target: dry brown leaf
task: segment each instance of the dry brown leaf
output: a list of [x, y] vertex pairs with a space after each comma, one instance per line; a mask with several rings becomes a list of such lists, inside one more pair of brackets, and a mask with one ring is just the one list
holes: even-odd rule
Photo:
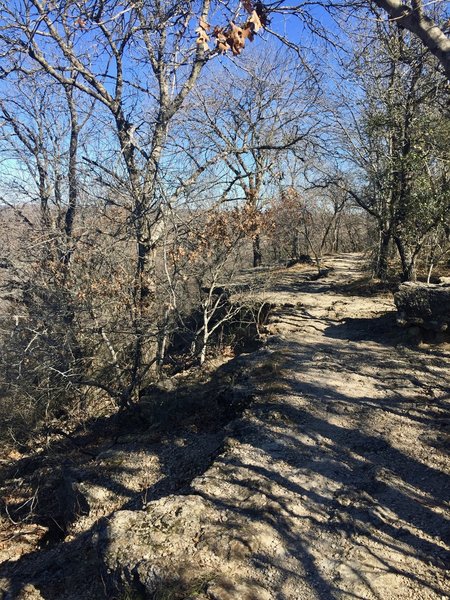
[[254, 34], [252, 28], [253, 27], [248, 26], [244, 28], [243, 29], [243, 36], [245, 39], [249, 39], [252, 43], [254, 39]]
[[80, 17], [75, 20], [75, 25], [77, 25], [80, 29], [84, 29], [86, 25], [86, 20], [85, 20], [81, 17]]
[[223, 54], [232, 49], [231, 48], [227, 41], [227, 36], [224, 31], [224, 28], [216, 26], [212, 33], [212, 37], [216, 37], [216, 48]]
[[231, 22], [230, 24], [231, 30], [227, 38], [227, 42], [230, 46], [234, 56], [236, 56], [240, 54], [245, 46], [245, 40], [242, 28]]
[[256, 33], [262, 28], [262, 24], [259, 16], [256, 11], [255, 9], [252, 13], [248, 22], [251, 26], [253, 28], [253, 32]]
[[15, 449], [13, 449], [7, 455], [9, 459], [16, 460], [22, 458], [22, 454]]
[[219, 36], [224, 35], [224, 27], [215, 26], [213, 31], [211, 35], [216, 38], [219, 39]]
[[254, 9], [253, 2], [250, 0], [242, 0], [242, 4], [244, 8], [248, 13], [252, 13], [252, 12]]
[[228, 43], [217, 42], [217, 49], [223, 54], [224, 54], [229, 50], [231, 50], [231, 48]]
[[200, 17], [199, 26], [195, 31], [198, 35], [196, 42], [196, 44], [200, 46], [204, 51], [209, 50], [208, 42], [210, 39], [207, 33], [207, 31], [210, 27], [208, 23], [201, 18]]

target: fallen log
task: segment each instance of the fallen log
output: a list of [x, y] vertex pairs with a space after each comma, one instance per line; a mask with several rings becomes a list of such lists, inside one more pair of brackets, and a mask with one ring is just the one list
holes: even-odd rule
[[423, 329], [438, 332], [445, 332], [450, 331], [450, 284], [428, 284], [407, 282], [402, 284], [394, 296], [394, 301], [397, 308], [397, 324], [403, 327], [418, 326]]

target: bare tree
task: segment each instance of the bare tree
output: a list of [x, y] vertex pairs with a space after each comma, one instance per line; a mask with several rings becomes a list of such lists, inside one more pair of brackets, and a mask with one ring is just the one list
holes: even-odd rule
[[129, 386], [123, 397], [124, 404], [135, 397], [145, 375], [154, 362], [152, 339], [151, 307], [156, 294], [154, 286], [155, 251], [161, 227], [161, 200], [158, 190], [158, 176], [166, 138], [170, 123], [194, 85], [209, 55], [201, 44], [196, 44], [192, 34], [199, 17], [206, 22], [210, 6], [209, 0], [205, 0], [200, 8], [189, 3], [178, 3], [169, 6], [160, 3], [124, 5], [116, 2], [91, 5], [69, 3], [56, 7], [33, 0], [26, 0], [18, 12], [5, 5], [3, 11], [2, 41], [8, 50], [9, 62], [4, 70], [20, 69], [24, 73], [36, 64], [65, 89], [76, 89], [101, 105], [114, 128], [125, 169], [128, 191], [132, 204], [130, 219], [134, 232], [136, 247], [133, 293], [134, 313], [134, 357]]
[[332, 175], [323, 173], [323, 179], [333, 180], [345, 190], [377, 223], [379, 237], [375, 263], [375, 274], [383, 279], [387, 277], [389, 256], [392, 245], [396, 246], [402, 267], [402, 276], [404, 280], [415, 279], [415, 264], [429, 233], [448, 215], [448, 171], [446, 167], [446, 150], [442, 143], [442, 134], [447, 128], [445, 79], [433, 68], [432, 62], [414, 38], [392, 25], [377, 22], [371, 33], [371, 46], [367, 47], [367, 35], [358, 43], [355, 39], [352, 86], [359, 85], [358, 93], [351, 99], [348, 85], [342, 84], [341, 106], [336, 110], [333, 129], [336, 133], [335, 150], [340, 173]]
[[182, 335], [183, 330], [191, 340], [192, 351], [198, 358], [200, 364], [204, 363], [213, 338], [218, 346], [220, 334], [230, 322], [237, 321], [242, 308], [239, 303], [230, 301], [236, 276], [243, 264], [243, 246], [242, 241], [248, 234], [248, 228], [252, 226], [252, 219], [245, 209], [228, 209], [220, 205], [219, 207], [181, 213], [173, 216], [180, 221], [176, 236], [172, 238], [171, 250], [166, 256], [166, 272], [172, 303]]
[[[328, 26], [329, 16], [333, 17], [337, 23], [347, 23], [353, 20], [353, 25], [356, 31], [358, 19], [364, 20], [373, 13], [374, 8], [382, 9], [376, 17], [381, 20], [386, 16], [388, 21], [402, 29], [406, 30], [417, 38], [442, 67], [448, 79], [450, 79], [450, 41], [448, 37], [449, 27], [449, 16], [447, 4], [444, 0], [425, 4], [420, 0], [354, 0], [349, 2], [345, 0], [327, 0], [323, 2], [314, 2], [306, 4], [294, 4], [282, 2], [269, 5], [270, 14], [294, 15], [298, 17], [302, 24], [302, 33], [310, 32], [317, 40], [325, 40], [330, 46], [341, 46], [340, 40], [335, 31]], [[292, 38], [279, 33], [274, 27], [271, 32], [289, 46], [300, 50], [301, 46]]]
[[[196, 89], [194, 100], [195, 106], [191, 113], [191, 119], [199, 140], [209, 149], [220, 149], [224, 157], [217, 165], [215, 201], [244, 204], [253, 217], [254, 225], [250, 233], [253, 250], [253, 267], [261, 266], [262, 260], [260, 233], [261, 211], [267, 191], [283, 178], [283, 164], [291, 154], [305, 155], [311, 150], [318, 127], [317, 110], [319, 90], [306, 71], [294, 61], [286, 51], [275, 55], [266, 54], [263, 58], [257, 54], [244, 58], [238, 68], [228, 68], [214, 77], [214, 85]], [[221, 90], [220, 96], [216, 92], [217, 88]]]

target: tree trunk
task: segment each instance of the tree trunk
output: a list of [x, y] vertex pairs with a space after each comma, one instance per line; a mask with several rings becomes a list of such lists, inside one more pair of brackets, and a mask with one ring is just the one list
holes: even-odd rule
[[275, 263], [278, 262], [280, 255], [276, 244], [275, 241], [272, 245], [273, 260]]
[[299, 258], [299, 233], [297, 229], [295, 229], [293, 238], [292, 243], [292, 258], [297, 259]]
[[401, 260], [402, 270], [402, 281], [407, 282], [415, 282], [417, 277], [415, 266], [415, 260], [416, 256], [410, 253], [403, 240], [399, 236], [395, 236], [395, 241], [399, 254]]
[[78, 201], [78, 187], [77, 168], [79, 127], [78, 122], [78, 116], [73, 96], [73, 90], [70, 86], [65, 86], [66, 95], [70, 116], [70, 124], [71, 128], [70, 133], [69, 162], [68, 172], [69, 204], [65, 215], [64, 224], [65, 240], [61, 258], [64, 265], [64, 276], [66, 279], [68, 272], [73, 252], [73, 228]]
[[333, 253], [337, 253], [339, 252], [340, 238], [339, 234], [340, 232], [340, 219], [338, 218], [335, 225], [333, 233]]
[[375, 272], [376, 277], [384, 281], [388, 278], [388, 261], [389, 251], [391, 239], [391, 235], [389, 231], [383, 230], [380, 233], [380, 238], [378, 250], [378, 254], [376, 263]]
[[139, 399], [141, 389], [146, 385], [145, 379], [150, 370], [157, 366], [157, 332], [153, 326], [154, 318], [153, 310], [157, 293], [156, 289], [155, 274], [157, 231], [161, 216], [158, 208], [153, 209], [156, 174], [167, 129], [167, 119], [161, 116], [154, 133], [153, 147], [145, 175], [140, 171], [136, 158], [136, 151], [131, 126], [120, 110], [115, 116], [117, 130], [122, 152], [127, 169], [134, 205], [133, 215], [136, 250], [136, 257], [133, 294], [134, 314], [133, 324], [134, 342], [130, 381], [127, 391], [123, 396], [125, 405]]
[[260, 238], [259, 234], [256, 234], [253, 238], [253, 268], [260, 267], [262, 263], [262, 255], [260, 245]]
[[199, 364], [202, 366], [205, 362], [207, 354], [207, 349], [210, 332], [209, 331], [209, 324], [208, 305], [203, 306], [203, 329], [201, 343], [201, 347], [199, 355]]

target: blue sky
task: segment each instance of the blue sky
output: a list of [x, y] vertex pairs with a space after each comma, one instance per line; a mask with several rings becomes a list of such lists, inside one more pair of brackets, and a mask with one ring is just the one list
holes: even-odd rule
[[[301, 19], [293, 15], [286, 15], [274, 14], [271, 18], [270, 29], [285, 37], [301, 48], [300, 52], [299, 63], [303, 60], [314, 68], [320, 62], [324, 65], [332, 65], [335, 60], [331, 46], [327, 45], [321, 37], [314, 36]], [[317, 20], [317, 24], [321, 25], [329, 35], [338, 39], [340, 34], [335, 22], [325, 10], [317, 5], [308, 7], [308, 13]], [[268, 48], [279, 47], [283, 44], [267, 32], [262, 32], [262, 35], [257, 37], [253, 44], [247, 43], [249, 47], [243, 51], [255, 55], [259, 52], [266, 53]], [[77, 45], [81, 52], [87, 52], [95, 57], [96, 51], [92, 46], [93, 42], [93, 34], [88, 23], [85, 27], [75, 27], [74, 34], [78, 40]], [[130, 112], [137, 123], [136, 114], [140, 114], [143, 120], [151, 121], [151, 101], [141, 94], [140, 99], [135, 106], [131, 94], [127, 101]], [[125, 69], [133, 71], [132, 78], [144, 86], [151, 81], [151, 70], [147, 64], [138, 64], [127, 59], [124, 63]], [[208, 67], [207, 71], [211, 69], [220, 71], [222, 65], [226, 65], [228, 69], [239, 69], [243, 62], [241, 57], [234, 58], [229, 55], [215, 58]], [[97, 72], [105, 71], [108, 62], [104, 56], [97, 56], [94, 60], [94, 67]], [[7, 170], [11, 177], [15, 165], [9, 160], [0, 167], [3, 171]], [[46, 43], [42, 36], [37, 36], [45, 49]], [[110, 144], [103, 132], [104, 144]], [[102, 142], [96, 141], [97, 149], [102, 146]], [[0, 83], [0, 94], [4, 89], [4, 84]], [[20, 0], [15, 0], [16, 7], [21, 5]], [[111, 65], [110, 75], [114, 75], [114, 69]], [[106, 85], [112, 90], [113, 82]], [[133, 87], [128, 87], [129, 92], [133, 94]], [[332, 86], [332, 79], [325, 85]], [[139, 132], [145, 133], [145, 125]], [[61, 56], [61, 64], [65, 63]]]

